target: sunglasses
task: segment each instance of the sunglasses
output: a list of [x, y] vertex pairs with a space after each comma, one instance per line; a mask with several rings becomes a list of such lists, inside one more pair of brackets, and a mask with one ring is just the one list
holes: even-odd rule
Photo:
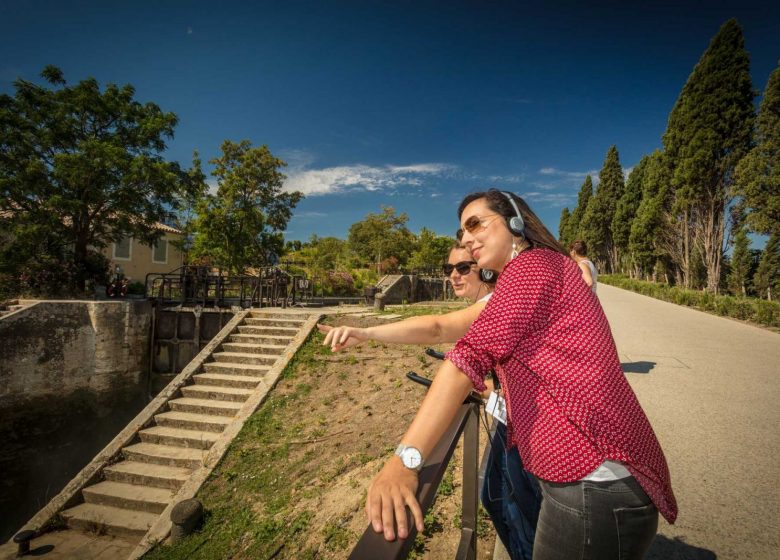
[[498, 214], [494, 214], [485, 217], [471, 216], [463, 223], [463, 229], [469, 233], [474, 234], [485, 230], [491, 222], [501, 216]]
[[474, 261], [462, 261], [455, 264], [447, 263], [443, 265], [443, 271], [445, 275], [449, 277], [452, 274], [453, 270], [458, 270], [457, 271], [461, 276], [469, 274], [472, 270], [472, 266], [478, 264]]

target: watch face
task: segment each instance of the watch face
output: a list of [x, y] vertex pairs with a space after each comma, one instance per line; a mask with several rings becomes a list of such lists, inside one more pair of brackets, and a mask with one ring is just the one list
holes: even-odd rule
[[416, 469], [420, 466], [422, 462], [422, 458], [420, 452], [416, 448], [410, 447], [402, 451], [401, 457], [403, 464], [408, 468], [412, 469]]

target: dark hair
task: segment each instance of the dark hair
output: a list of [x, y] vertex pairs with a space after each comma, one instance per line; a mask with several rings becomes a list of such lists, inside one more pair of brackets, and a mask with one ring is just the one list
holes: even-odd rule
[[574, 240], [570, 246], [570, 250], [581, 256], [587, 256], [587, 246], [585, 240]]
[[[517, 205], [525, 224], [525, 238], [532, 247], [544, 247], [568, 256], [568, 252], [564, 248], [547, 229], [522, 198], [512, 193], [507, 193]], [[460, 219], [464, 210], [470, 203], [482, 198], [486, 199], [489, 208], [496, 213], [504, 217], [507, 221], [516, 215], [515, 211], [504, 192], [497, 189], [489, 189], [488, 191], [471, 193], [465, 197], [458, 207], [458, 218]]]

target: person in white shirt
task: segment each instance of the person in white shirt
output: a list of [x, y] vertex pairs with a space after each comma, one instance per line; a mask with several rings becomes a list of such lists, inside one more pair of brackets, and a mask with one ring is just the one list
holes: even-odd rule
[[584, 240], [576, 240], [570, 244], [570, 256], [578, 265], [582, 272], [583, 281], [596, 293], [597, 291], [597, 279], [598, 275], [597, 270], [593, 262], [588, 259], [587, 254], [587, 246]]

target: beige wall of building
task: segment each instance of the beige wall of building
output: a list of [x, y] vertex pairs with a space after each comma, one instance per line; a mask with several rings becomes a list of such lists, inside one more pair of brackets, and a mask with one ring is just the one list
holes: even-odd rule
[[168, 273], [183, 265], [183, 253], [171, 242], [181, 240], [181, 234], [166, 233], [161, 239], [161, 243], [155, 247], [148, 246], [133, 238], [129, 238], [118, 244], [110, 243], [103, 251], [104, 255], [111, 261], [111, 271], [115, 271], [116, 265], [120, 266], [125, 276], [129, 278], [131, 282], [145, 282], [146, 275], [150, 273]]

